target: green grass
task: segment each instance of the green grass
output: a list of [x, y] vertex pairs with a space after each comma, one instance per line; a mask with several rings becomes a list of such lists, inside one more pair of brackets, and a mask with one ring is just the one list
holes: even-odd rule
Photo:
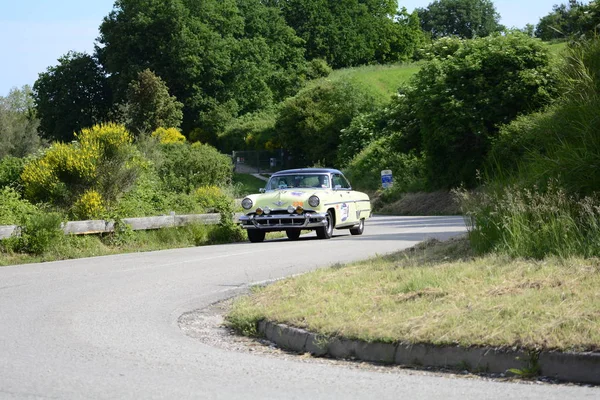
[[403, 252], [350, 265], [339, 265], [275, 283], [235, 302], [227, 319], [234, 328], [247, 331], [263, 318], [303, 328], [328, 336], [338, 336], [375, 342], [394, 342], [429, 343], [438, 345], [489, 346], [586, 351], [598, 351], [600, 347], [600, 264], [597, 260], [571, 259], [566, 262], [551, 258], [540, 262], [494, 256], [474, 258], [466, 238], [443, 243], [429, 242]]
[[377, 65], [347, 68], [333, 71], [328, 77], [323, 79], [335, 81], [340, 80], [348, 80], [356, 82], [365, 87], [376, 99], [382, 103], [389, 102], [389, 97], [396, 93], [398, 88], [404, 83], [408, 81], [420, 68], [420, 63], [410, 63], [408, 64]]
[[190, 224], [182, 227], [143, 231], [126, 231], [122, 234], [92, 235], [70, 235], [62, 236], [55, 242], [41, 255], [25, 254], [8, 250], [7, 240], [0, 241], [0, 266], [52, 261], [118, 254], [180, 248], [232, 242], [245, 239], [245, 234], [230, 232], [217, 225]]
[[565, 41], [561, 42], [553, 42], [548, 44], [548, 47], [551, 53], [555, 56], [561, 56], [566, 48], [567, 47], [567, 43], [568, 42]]
[[266, 183], [265, 181], [255, 177], [249, 174], [234, 173], [233, 180], [237, 197], [244, 197], [250, 194], [258, 193], [260, 188], [264, 188]]

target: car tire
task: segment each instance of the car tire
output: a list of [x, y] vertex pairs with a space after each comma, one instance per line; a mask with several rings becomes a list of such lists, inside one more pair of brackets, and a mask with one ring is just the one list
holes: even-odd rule
[[297, 229], [288, 229], [287, 231], [286, 229], [286, 234], [289, 240], [298, 240], [299, 236], [300, 238], [301, 230]]
[[248, 240], [253, 243], [262, 242], [264, 241], [266, 232], [256, 229], [251, 229], [247, 230]]
[[351, 236], [352, 235], [362, 235], [362, 234], [364, 231], [364, 219], [361, 219], [358, 226], [350, 229]]
[[333, 215], [331, 211], [329, 211], [328, 210], [326, 219], [327, 221], [327, 225], [323, 227], [317, 228], [316, 231], [317, 237], [320, 239], [330, 239], [333, 235], [334, 222]]

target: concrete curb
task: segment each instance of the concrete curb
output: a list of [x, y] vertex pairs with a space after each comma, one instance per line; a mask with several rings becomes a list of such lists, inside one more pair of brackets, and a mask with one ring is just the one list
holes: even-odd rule
[[[425, 344], [385, 343], [372, 343], [356, 340], [323, 337], [305, 330], [263, 320], [259, 322], [257, 327], [258, 333], [282, 348], [301, 353], [307, 352], [317, 356], [330, 356], [334, 358], [353, 359], [390, 364], [442, 367], [453, 367], [476, 372], [505, 373], [510, 369], [518, 369], [525, 370], [529, 366], [531, 355], [522, 350], [508, 350], [480, 347], [440, 346]], [[542, 352], [537, 357], [537, 364], [540, 369], [540, 375], [566, 381], [595, 384], [600, 384], [600, 353], [576, 353]]]

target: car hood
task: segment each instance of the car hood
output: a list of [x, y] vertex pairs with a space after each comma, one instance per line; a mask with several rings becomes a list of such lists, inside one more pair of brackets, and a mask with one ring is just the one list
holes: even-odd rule
[[267, 192], [259, 195], [255, 195], [253, 201], [254, 201], [253, 210], [254, 210], [258, 207], [264, 208], [265, 206], [271, 209], [287, 209], [290, 205], [295, 207], [299, 205], [306, 208], [311, 208], [308, 204], [308, 200], [312, 195], [316, 195], [320, 197], [327, 196], [331, 193], [327, 190], [316, 190], [312, 188], [309, 189], [281, 189]]

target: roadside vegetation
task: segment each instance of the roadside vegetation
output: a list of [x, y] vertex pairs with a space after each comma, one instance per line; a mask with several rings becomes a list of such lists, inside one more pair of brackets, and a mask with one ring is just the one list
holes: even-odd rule
[[191, 224], [186, 226], [145, 231], [134, 231], [124, 228], [114, 233], [98, 235], [64, 235], [55, 224], [47, 226], [36, 226], [37, 230], [34, 236], [28, 235], [25, 240], [27, 248], [23, 250], [23, 238], [6, 239], [0, 242], [0, 266], [53, 261], [127, 253], [152, 251], [177, 248], [229, 243], [244, 239], [240, 232], [218, 225]]
[[546, 44], [530, 37], [534, 26], [518, 32], [472, 39], [442, 38], [421, 49], [422, 67], [400, 90], [390, 104], [358, 115], [341, 134], [342, 141], [336, 156], [356, 186], [375, 191], [381, 169], [396, 170], [394, 189], [376, 193], [381, 209], [399, 209], [402, 198], [418, 198], [417, 205], [427, 202], [415, 192], [451, 191], [470, 228], [467, 237], [444, 243], [427, 243], [403, 252], [349, 265], [339, 265], [260, 288], [235, 303], [227, 319], [236, 330], [253, 335], [256, 323], [262, 319], [298, 326], [323, 335], [386, 342], [430, 343], [440, 345], [515, 347], [527, 350], [598, 351], [600, 272], [597, 259], [600, 255], [598, 141], [600, 124], [597, 111], [600, 92], [600, 40], [594, 32], [600, 21], [599, 2], [593, 1], [588, 5], [557, 6], [538, 29], [553, 32], [563, 18], [578, 21], [564, 26], [563, 43]]
[[[536, 25], [513, 30], [499, 24], [500, 17], [490, 0], [438, 0], [410, 15], [393, 0], [361, 2], [258, 1], [119, 0], [101, 24], [95, 54], [67, 53], [40, 75], [32, 88], [15, 89], [0, 99], [0, 223], [21, 225], [21, 236], [0, 241], [0, 264], [241, 240], [241, 230], [231, 222], [236, 197], [255, 191], [263, 183], [234, 173], [229, 155], [233, 150], [266, 150], [284, 153], [288, 167], [324, 166], [342, 168], [356, 189], [372, 193], [377, 209], [392, 213], [462, 213], [470, 224], [468, 240], [441, 245], [317, 273], [280, 283], [238, 303], [229, 319], [238, 326], [250, 326], [260, 318], [272, 318], [332, 334], [386, 341], [395, 340], [597, 350], [598, 338], [590, 327], [598, 324], [598, 269], [595, 257], [600, 257], [600, 159], [599, 105], [600, 85], [600, 1], [558, 5]], [[115, 234], [93, 237], [66, 237], [58, 230], [62, 221], [77, 219], [108, 219], [118, 223], [124, 218], [173, 213], [219, 212], [224, 222], [216, 227], [191, 227], [136, 233], [121, 225]], [[394, 187], [380, 191], [380, 170], [393, 170]], [[352, 319], [343, 320], [336, 311], [348, 312]]]
[[600, 266], [597, 259], [572, 258], [568, 259], [550, 258], [543, 261], [516, 259], [501, 255], [475, 256], [466, 237], [445, 242], [428, 241], [408, 250], [350, 265], [338, 265], [255, 289], [252, 295], [237, 300], [226, 319], [231, 326], [248, 334], [256, 334], [256, 323], [263, 319], [304, 328], [328, 337], [341, 337], [376, 342], [430, 343], [438, 345], [487, 346], [506, 348], [520, 348], [529, 350], [600, 351], [600, 308]]

